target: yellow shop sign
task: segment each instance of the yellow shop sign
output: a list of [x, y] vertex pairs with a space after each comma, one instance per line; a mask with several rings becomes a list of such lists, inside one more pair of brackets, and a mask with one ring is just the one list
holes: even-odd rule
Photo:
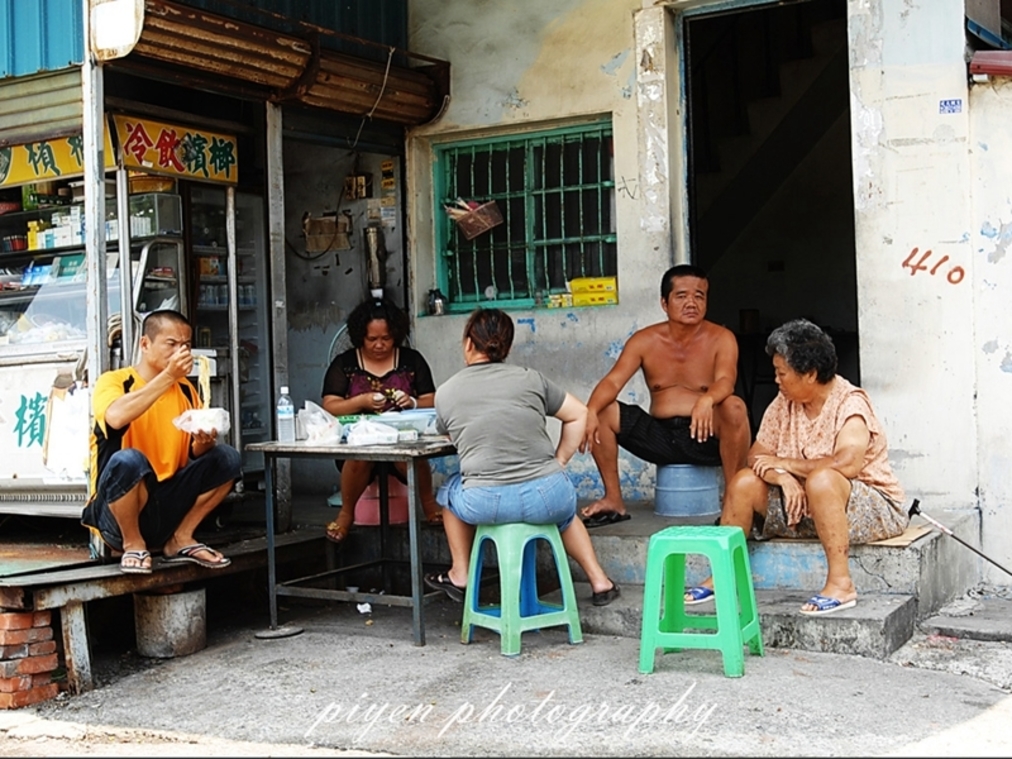
[[233, 184], [237, 182], [237, 139], [233, 136], [156, 121], [117, 114], [113, 118], [121, 159], [125, 167], [149, 173], [162, 174], [180, 178], [187, 178]]
[[[84, 171], [83, 160], [83, 138], [81, 133], [69, 136], [4, 147], [0, 147], [0, 186], [11, 186], [63, 178], [70, 178], [82, 175]], [[115, 158], [110, 142], [108, 129], [105, 129], [105, 168], [110, 169], [115, 167]]]

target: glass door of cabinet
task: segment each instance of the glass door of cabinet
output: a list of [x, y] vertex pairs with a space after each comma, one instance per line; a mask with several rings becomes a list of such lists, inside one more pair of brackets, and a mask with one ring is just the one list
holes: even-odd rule
[[[270, 438], [271, 418], [268, 366], [269, 340], [267, 329], [266, 299], [260, 291], [257, 282], [266, 282], [266, 263], [262, 197], [247, 193], [236, 193], [235, 208], [236, 251], [234, 276], [230, 276], [227, 234], [227, 188], [193, 185], [190, 189], [190, 232], [192, 259], [190, 265], [196, 286], [196, 298], [194, 310], [195, 346], [215, 350], [220, 376], [224, 367], [230, 365], [232, 353], [236, 355], [237, 391], [229, 393], [233, 429], [238, 425], [241, 444]], [[255, 476], [263, 471], [263, 454], [241, 451], [245, 476]], [[236, 324], [233, 332], [230, 316], [233, 301], [236, 308]]]
[[178, 238], [156, 238], [134, 243], [133, 255], [137, 260], [137, 271], [134, 276], [134, 287], [135, 309], [140, 320], [148, 313], [158, 310], [171, 309], [187, 314], [187, 307], [184, 283], [181, 278], [185, 270], [182, 241]]
[[[238, 192], [236, 196], [236, 248], [237, 276], [239, 385], [240, 401], [239, 418], [244, 438], [248, 443], [270, 439], [273, 403], [270, 388], [270, 340], [268, 330], [266, 287], [268, 283], [263, 198], [254, 194]], [[262, 453], [244, 453], [243, 463], [245, 472], [262, 472], [264, 465]]]

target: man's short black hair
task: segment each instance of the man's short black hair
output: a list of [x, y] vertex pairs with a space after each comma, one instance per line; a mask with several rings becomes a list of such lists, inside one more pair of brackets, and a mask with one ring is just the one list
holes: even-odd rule
[[661, 297], [665, 302], [673, 289], [673, 282], [675, 278], [690, 276], [705, 280], [709, 279], [708, 278], [705, 270], [698, 266], [690, 264], [680, 264], [672, 267], [666, 271], [662, 278], [661, 287]]
[[161, 331], [169, 324], [179, 324], [191, 327], [190, 323], [186, 317], [181, 313], [177, 311], [169, 309], [163, 309], [150, 312], [144, 319], [142, 325], [142, 334], [150, 340], [154, 340]]

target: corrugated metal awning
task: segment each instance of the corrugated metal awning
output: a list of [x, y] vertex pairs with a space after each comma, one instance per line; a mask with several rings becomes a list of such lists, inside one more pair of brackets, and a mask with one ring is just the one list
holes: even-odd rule
[[81, 131], [83, 107], [81, 73], [77, 66], [57, 73], [11, 79], [0, 82], [0, 102], [3, 106], [0, 110], [0, 146], [49, 139]]
[[140, 39], [126, 58], [111, 64], [129, 66], [147, 61], [176, 66], [181, 77], [192, 75], [202, 88], [215, 88], [223, 92], [239, 90], [278, 103], [295, 102], [356, 116], [367, 116], [407, 126], [425, 123], [439, 115], [448, 94], [449, 63], [359, 39], [357, 43], [383, 49], [387, 57], [384, 63], [319, 48], [319, 34], [345, 35], [314, 27], [303, 36], [283, 33], [164, 0], [146, 0], [144, 21]]

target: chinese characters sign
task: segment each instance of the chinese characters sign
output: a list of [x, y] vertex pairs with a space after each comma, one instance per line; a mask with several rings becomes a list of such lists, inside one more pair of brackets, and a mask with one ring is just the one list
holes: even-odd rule
[[126, 167], [152, 173], [164, 174], [177, 177], [235, 184], [237, 180], [237, 139], [232, 136], [150, 120], [115, 114], [114, 122], [121, 158]]
[[[83, 138], [81, 134], [67, 136], [0, 148], [0, 186], [11, 186], [40, 181], [79, 176], [84, 173], [83, 156]], [[105, 130], [105, 160], [106, 168], [113, 168], [115, 164], [108, 131]]]
[[21, 394], [19, 406], [16, 411], [16, 423], [14, 429], [19, 449], [35, 445], [42, 447], [45, 429], [46, 396], [37, 392], [31, 397]]
[[73, 363], [55, 362], [5, 368], [0, 374], [0, 451], [0, 484], [39, 482], [46, 484], [85, 484], [89, 455], [90, 421], [90, 394], [87, 388], [77, 387], [70, 379]]

